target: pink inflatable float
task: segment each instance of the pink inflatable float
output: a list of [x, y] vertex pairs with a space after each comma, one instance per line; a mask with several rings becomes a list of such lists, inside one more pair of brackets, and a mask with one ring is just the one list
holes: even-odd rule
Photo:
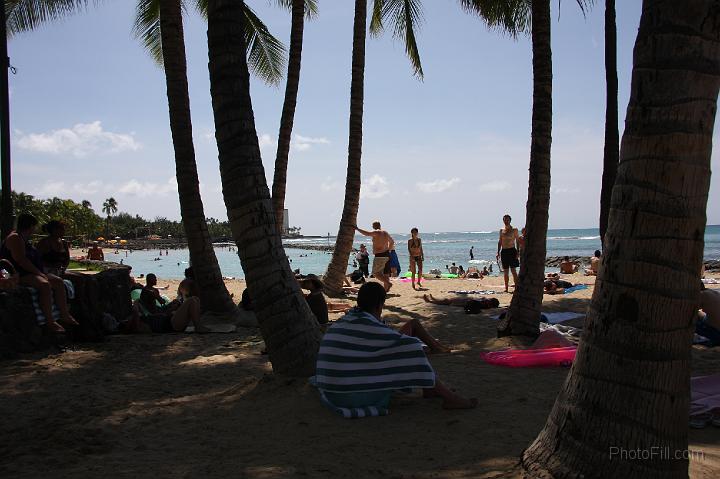
[[575, 346], [542, 349], [506, 350], [481, 353], [481, 357], [485, 362], [495, 365], [511, 367], [567, 367], [571, 365], [574, 359], [578, 348]]

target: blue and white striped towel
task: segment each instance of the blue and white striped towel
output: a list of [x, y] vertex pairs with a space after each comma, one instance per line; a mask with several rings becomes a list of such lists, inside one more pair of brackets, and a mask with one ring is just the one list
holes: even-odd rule
[[343, 317], [330, 326], [320, 344], [316, 369], [315, 384], [321, 392], [321, 398], [325, 404], [346, 417], [359, 417], [383, 415], [387, 414], [387, 410], [383, 411], [379, 408], [339, 408], [332, 405], [322, 392], [341, 393], [355, 393], [379, 391], [389, 391], [408, 388], [431, 388], [435, 386], [435, 374], [423, 350], [423, 343], [417, 338], [404, 335], [392, 329], [371, 315], [354, 307]]
[[[47, 321], [40, 306], [38, 292], [35, 288], [29, 287], [27, 289], [30, 291], [34, 310], [36, 315], [37, 325], [45, 325]], [[71, 281], [64, 279], [63, 281], [65, 285], [67, 297], [69, 300], [75, 298], [75, 290]], [[60, 317], [60, 312], [54, 301], [54, 294], [52, 300], [52, 313], [54, 321], [59, 321]]]

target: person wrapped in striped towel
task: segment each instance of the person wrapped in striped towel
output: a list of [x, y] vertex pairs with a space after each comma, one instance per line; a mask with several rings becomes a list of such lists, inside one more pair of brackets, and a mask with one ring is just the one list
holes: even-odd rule
[[426, 356], [425, 346], [432, 352], [450, 352], [428, 333], [417, 320], [408, 321], [399, 331], [393, 330], [381, 319], [386, 293], [382, 285], [376, 282], [368, 282], [361, 287], [358, 296], [358, 305], [329, 327], [320, 345], [315, 375], [310, 381], [319, 389], [321, 402], [346, 418], [388, 415], [389, 401], [393, 391], [422, 388], [424, 397], [443, 398], [443, 407], [449, 409], [467, 409], [476, 407], [478, 400], [463, 398], [439, 381]]

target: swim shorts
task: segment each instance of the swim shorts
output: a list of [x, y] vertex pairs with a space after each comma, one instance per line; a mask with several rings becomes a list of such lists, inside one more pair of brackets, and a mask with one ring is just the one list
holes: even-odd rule
[[501, 249], [501, 262], [503, 269], [514, 268], [519, 267], [518, 253], [516, 248]]
[[373, 262], [372, 273], [373, 275], [380, 274], [384, 274], [384, 269], [390, 258], [390, 253], [388, 251], [381, 253], [377, 253], [374, 255]]
[[411, 272], [415, 272], [416, 270], [417, 264], [422, 265], [423, 261], [421, 256], [410, 256], [409, 261], [409, 268]]

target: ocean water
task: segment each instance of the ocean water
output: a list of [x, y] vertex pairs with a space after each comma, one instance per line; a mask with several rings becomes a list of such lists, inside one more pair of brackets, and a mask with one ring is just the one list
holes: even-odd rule
[[[498, 269], [495, 259], [498, 237], [498, 231], [474, 231], [470, 232], [457, 232], [421, 233], [425, 255], [424, 272], [436, 268], [446, 272], [445, 266], [454, 262], [466, 268], [470, 265], [469, 248], [474, 245], [474, 265], [480, 267], [492, 264], [496, 275]], [[162, 278], [182, 278], [184, 270], [189, 264], [189, 255], [187, 249], [169, 250], [169, 255], [159, 255], [159, 250], [111, 253], [106, 255], [106, 260], [123, 263], [132, 266], [134, 275], [155, 273]], [[547, 248], [547, 256], [591, 256], [595, 250], [600, 248], [600, 240], [597, 228], [589, 229], [556, 229], [548, 231]], [[321, 251], [285, 248], [293, 269], [299, 269], [304, 274], [312, 273], [323, 274], [331, 257], [330, 253]], [[216, 247], [216, 254], [224, 276], [238, 278], [244, 276], [235, 248]], [[704, 258], [709, 259], [720, 259], [720, 224], [706, 227]], [[391, 233], [396, 242], [396, 249], [402, 266], [406, 270], [408, 263], [407, 242], [409, 234]], [[328, 238], [285, 240], [286, 244], [297, 244], [334, 245], [335, 237]], [[357, 249], [362, 242], [370, 247], [370, 239], [362, 236], [356, 236], [354, 245]], [[349, 259], [348, 271], [352, 271], [352, 258]]]

